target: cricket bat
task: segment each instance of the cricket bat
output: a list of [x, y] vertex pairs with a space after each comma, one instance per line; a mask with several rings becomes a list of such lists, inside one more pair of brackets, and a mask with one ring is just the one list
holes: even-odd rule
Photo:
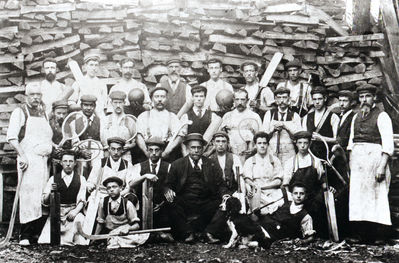
[[331, 193], [328, 189], [324, 191], [324, 195], [325, 203], [327, 211], [327, 216], [329, 228], [330, 236], [334, 242], [338, 242], [339, 240], [338, 228], [337, 223], [335, 207], [334, 195], [335, 194]]
[[148, 229], [152, 229], [153, 227], [153, 183], [150, 181], [146, 179], [143, 183], [142, 188], [142, 217], [143, 221], [142, 226], [143, 230]]
[[68, 65], [75, 79], [79, 84], [82, 83], [83, 77], [84, 77], [78, 64], [75, 60], [69, 58]]
[[276, 52], [273, 56], [267, 68], [260, 81], [259, 86], [263, 88], [267, 86], [279, 64], [283, 56], [283, 53], [279, 52]]

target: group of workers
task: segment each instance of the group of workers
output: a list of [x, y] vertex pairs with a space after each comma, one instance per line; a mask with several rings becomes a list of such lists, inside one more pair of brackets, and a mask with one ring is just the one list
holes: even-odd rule
[[[129, 247], [142, 244], [146, 239], [139, 235], [129, 235], [129, 232], [140, 229], [142, 221], [142, 185], [145, 180], [153, 183], [153, 228], [171, 227], [171, 231], [151, 235], [151, 239], [169, 242], [176, 240], [191, 243], [200, 239], [210, 243], [216, 243], [228, 240], [230, 233], [227, 226], [228, 214], [219, 207], [223, 200], [238, 193], [245, 195], [242, 205], [248, 207], [245, 212], [254, 212], [261, 218], [283, 214], [304, 229], [302, 238], [317, 235], [328, 238], [329, 222], [323, 194], [327, 191], [336, 196], [336, 217], [340, 234], [353, 242], [372, 243], [380, 241], [386, 237], [386, 229], [391, 223], [388, 195], [390, 180], [388, 161], [394, 150], [391, 118], [376, 103], [376, 93], [379, 87], [367, 84], [340, 90], [335, 104], [328, 103], [332, 99], [324, 86], [313, 86], [300, 78], [302, 64], [296, 60], [285, 63], [288, 79], [274, 87], [259, 87], [259, 64], [248, 60], [239, 67], [247, 85], [235, 89], [222, 78], [223, 62], [217, 59], [206, 61], [210, 80], [192, 87], [180, 76], [182, 67], [180, 59], [171, 59], [166, 64], [168, 74], [162, 77], [157, 85], [149, 90], [145, 85], [133, 78], [135, 61], [127, 58], [120, 61], [121, 78], [110, 90], [97, 76], [100, 60], [98, 53], [84, 56], [85, 77], [69, 87], [57, 81], [57, 62], [49, 57], [43, 61], [44, 81], [26, 85], [26, 102], [12, 112], [6, 140], [16, 149], [18, 172], [21, 179], [19, 215], [21, 224], [20, 244], [48, 243], [50, 239], [50, 225], [48, 214], [50, 192], [56, 190], [60, 193], [61, 213], [61, 244], [88, 244], [77, 228], [78, 223], [86, 224], [90, 202], [95, 202], [94, 196], [100, 196], [95, 215], [95, 223], [87, 234], [116, 234], [108, 240], [108, 248]], [[63, 124], [68, 113], [77, 111], [87, 118], [87, 125], [79, 137], [60, 145], [63, 137]], [[76, 145], [87, 139], [95, 140], [102, 145], [101, 154], [86, 164], [76, 161], [86, 155], [78, 151]], [[303, 187], [306, 198], [295, 205], [302, 205], [309, 215], [298, 220], [295, 215], [303, 209], [286, 203], [294, 197], [290, 192], [298, 185]], [[126, 115], [134, 115], [133, 122], [122, 121]], [[59, 159], [59, 169], [49, 169], [57, 164], [52, 159]]]

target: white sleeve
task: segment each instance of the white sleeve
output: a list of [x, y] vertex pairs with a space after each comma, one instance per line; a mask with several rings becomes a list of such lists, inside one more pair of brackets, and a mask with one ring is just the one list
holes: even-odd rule
[[80, 187], [76, 200], [76, 204], [78, 204], [80, 202], [86, 202], [86, 191], [87, 183], [86, 179], [82, 176], [80, 176]]
[[147, 119], [147, 115], [151, 114], [150, 113], [149, 111], [145, 111], [138, 116], [137, 121], [137, 126], [136, 124], [137, 130], [137, 134], [141, 134], [144, 138], [146, 134], [147, 124], [145, 120]]
[[282, 185], [287, 185], [289, 184], [293, 174], [294, 167], [294, 160], [295, 156], [294, 156], [285, 161], [285, 163], [283, 165], [284, 175]]
[[350, 128], [350, 133], [347, 149], [349, 151], [351, 151], [353, 148], [354, 131], [354, 127], [355, 119], [357, 118], [358, 114], [355, 114], [352, 120]]
[[192, 101], [191, 86], [187, 84], [186, 85], [186, 102]]
[[336, 114], [332, 114], [331, 120], [330, 123], [332, 127], [333, 133], [333, 138], [336, 138], [337, 136], [338, 128], [340, 120], [340, 119]]
[[274, 95], [270, 88], [268, 87], [266, 87], [262, 89], [261, 96], [261, 105], [264, 106], [269, 107], [275, 102]]
[[313, 222], [312, 217], [308, 214], [302, 219], [301, 224], [301, 228], [302, 234], [304, 238], [312, 235], [316, 233], [316, 232], [313, 227]]
[[264, 116], [263, 125], [263, 129], [266, 133], [270, 133], [273, 128], [272, 129], [271, 122], [271, 116], [270, 116], [271, 114], [270, 110], [266, 112]]
[[392, 122], [389, 116], [386, 112], [381, 112], [378, 117], [377, 122], [377, 126], [381, 136], [382, 142], [382, 152], [383, 152], [391, 156], [392, 155], [394, 151], [394, 147], [393, 132]]
[[22, 109], [20, 108], [16, 108], [11, 114], [9, 121], [9, 125], [7, 129], [7, 137], [6, 137], [8, 142], [11, 140], [18, 140], [19, 134], [21, 129], [25, 124], [25, 116]]
[[73, 94], [69, 97], [68, 102], [68, 104], [77, 104], [79, 103], [80, 91], [80, 87], [78, 83], [78, 82], [75, 81], [72, 86], [73, 92]]
[[138, 163], [134, 165], [133, 166], [131, 170], [131, 175], [130, 180], [125, 183], [129, 184], [131, 181], [135, 181], [138, 180], [141, 176], [141, 167], [140, 163]]
[[302, 120], [302, 129], [303, 131], [307, 131], [307, 121], [308, 115], [305, 115]]

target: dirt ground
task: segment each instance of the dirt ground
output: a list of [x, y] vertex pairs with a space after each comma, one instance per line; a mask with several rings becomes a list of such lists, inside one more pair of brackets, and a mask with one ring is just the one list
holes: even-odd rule
[[0, 262], [119, 262], [227, 262], [232, 263], [251, 262], [288, 262], [292, 263], [307, 262], [371, 262], [375, 263], [380, 262], [399, 262], [399, 247], [391, 246], [368, 246], [362, 245], [350, 246], [346, 244], [341, 244], [338, 249], [333, 250], [334, 246], [338, 248], [338, 245], [326, 246], [326, 241], [318, 240], [307, 247], [297, 247], [290, 241], [281, 241], [273, 244], [270, 250], [251, 249], [247, 248], [243, 249], [236, 248], [232, 249], [225, 249], [220, 245], [210, 245], [202, 243], [191, 245], [179, 243], [171, 244], [146, 244], [140, 247], [129, 249], [106, 250], [104, 245], [85, 247], [80, 246], [74, 247], [53, 247], [49, 245], [37, 245], [26, 247], [22, 247], [17, 244], [16, 240], [12, 240], [9, 246], [0, 250]]

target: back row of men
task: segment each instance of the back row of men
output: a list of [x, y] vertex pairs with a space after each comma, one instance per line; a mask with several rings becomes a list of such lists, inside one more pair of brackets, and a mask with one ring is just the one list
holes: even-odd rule
[[[331, 151], [334, 145], [340, 145], [347, 152], [340, 156], [343, 165], [337, 168], [342, 175], [348, 172], [345, 163], [349, 156], [350, 162], [349, 220], [359, 222], [358, 227], [370, 230], [368, 222], [391, 225], [387, 194], [389, 188], [390, 176], [387, 164], [389, 156], [393, 154], [393, 136], [391, 120], [387, 114], [374, 105], [377, 87], [368, 84], [356, 88], [360, 103], [358, 114], [352, 111], [357, 99], [353, 92], [345, 90], [339, 92], [339, 114], [334, 113], [331, 107], [327, 107], [328, 96], [325, 87], [311, 87], [299, 80], [301, 65], [296, 61], [286, 63], [289, 80], [278, 85], [275, 90], [259, 87], [257, 75], [258, 65], [252, 62], [246, 62], [240, 66], [247, 85], [234, 92], [234, 106], [227, 103], [229, 93], [221, 97], [219, 93], [223, 89], [234, 91], [231, 85], [221, 79], [222, 61], [212, 59], [207, 63], [210, 80], [192, 88], [180, 77], [181, 63], [175, 59], [167, 62], [168, 75], [162, 78], [156, 87], [148, 91], [145, 85], [133, 79], [134, 60], [126, 59], [121, 61], [122, 79], [108, 93], [105, 85], [96, 77], [100, 57], [88, 54], [85, 59], [86, 74], [83, 81], [69, 88], [56, 81], [56, 61], [48, 59], [42, 63], [46, 78], [40, 83], [30, 84], [26, 86], [27, 103], [12, 112], [6, 140], [17, 150], [19, 171], [23, 177], [20, 196], [20, 220], [22, 224], [21, 240], [32, 240], [43, 222], [42, 197], [49, 175], [47, 161], [50, 154], [58, 149], [58, 144], [62, 138], [62, 122], [69, 111], [78, 103], [89, 124], [78, 140], [93, 139], [101, 142], [109, 157], [93, 159], [89, 172], [86, 189], [90, 194], [96, 186], [101, 167], [109, 167], [109, 171], [103, 174], [101, 185], [110, 177], [122, 178], [122, 196], [136, 193], [133, 188], [145, 179], [157, 181], [159, 194], [155, 204], [160, 204], [166, 200], [174, 205], [174, 214], [167, 216], [174, 218], [173, 224], [176, 235], [192, 242], [192, 231], [186, 221], [186, 216], [196, 211], [203, 211], [196, 226], [203, 230], [214, 216], [225, 190], [221, 191], [221, 184], [227, 185], [230, 191], [236, 191], [239, 181], [237, 172], [244, 175], [243, 189], [249, 199], [253, 197], [255, 188], [261, 189], [260, 203], [254, 206], [263, 207], [262, 214], [274, 213], [284, 202], [281, 187], [290, 184], [295, 173], [306, 168], [315, 168], [320, 182], [325, 169], [318, 158], [326, 159], [325, 141]], [[137, 121], [132, 128], [125, 122], [120, 122], [127, 112], [137, 116]], [[75, 196], [66, 200], [81, 209]], [[244, 133], [253, 133], [264, 131], [253, 140]], [[181, 112], [185, 104], [190, 102], [194, 105], [186, 112]], [[298, 145], [298, 139], [308, 139], [308, 145]], [[215, 234], [210, 227], [206, 233], [211, 240]], [[138, 136], [131, 142], [126, 142], [136, 130]], [[67, 188], [75, 180], [64, 179]], [[62, 178], [68, 174], [63, 167]], [[263, 121], [258, 113], [265, 112]], [[192, 145], [191, 141], [197, 141], [200, 145]], [[85, 182], [84, 177], [80, 181], [80, 187]], [[218, 172], [223, 181], [218, 182]], [[307, 180], [307, 190], [312, 189]], [[130, 198], [137, 206], [137, 199]], [[134, 169], [130, 162], [137, 163]], [[152, 150], [151, 145], [160, 146]], [[311, 134], [304, 134], [299, 131], [306, 131]], [[171, 167], [165, 161], [173, 162]], [[203, 154], [204, 146], [208, 150]]]

